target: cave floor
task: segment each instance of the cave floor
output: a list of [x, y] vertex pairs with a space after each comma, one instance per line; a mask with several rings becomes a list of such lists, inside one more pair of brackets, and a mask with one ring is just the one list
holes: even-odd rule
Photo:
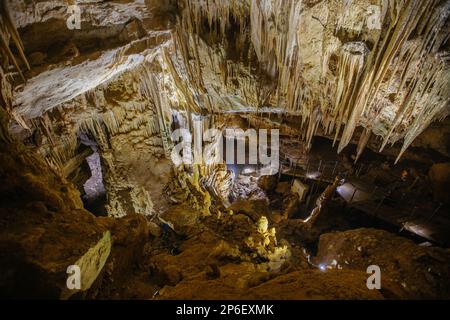
[[[309, 251], [304, 243], [310, 240], [291, 231], [298, 224], [298, 220], [290, 219], [275, 223], [269, 215], [268, 227], [261, 226], [260, 200], [241, 202], [235, 207], [236, 213], [200, 218], [196, 223], [184, 229], [182, 234], [169, 230], [156, 237], [151, 236], [144, 248], [144, 254], [140, 264], [128, 275], [124, 284], [113, 284], [103, 288], [97, 298], [132, 299], [291, 299], [404, 299], [425, 296], [441, 297], [446, 294], [438, 285], [447, 270], [446, 261], [448, 254], [442, 249], [421, 247], [411, 241], [382, 230], [370, 229], [357, 229], [345, 222], [345, 212], [338, 213], [334, 210], [327, 211], [310, 234], [315, 239], [316, 252]], [[366, 266], [372, 263], [380, 264], [386, 272], [383, 276], [383, 291], [368, 290], [366, 286]], [[422, 269], [425, 274], [415, 278], [409, 278], [412, 273]], [[272, 226], [275, 230], [275, 237], [270, 232]], [[185, 210], [177, 208], [179, 215]], [[398, 247], [402, 247], [402, 252], [397, 252]]]

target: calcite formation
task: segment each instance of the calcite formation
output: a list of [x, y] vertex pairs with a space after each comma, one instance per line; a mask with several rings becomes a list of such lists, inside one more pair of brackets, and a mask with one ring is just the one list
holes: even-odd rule
[[[0, 2], [0, 156], [2, 160], [0, 175], [8, 180], [0, 188], [0, 248], [0, 287], [14, 296], [23, 296], [21, 275], [8, 273], [9, 268], [30, 268], [40, 277], [30, 286], [45, 297], [76, 298], [144, 297], [149, 298], [386, 298], [449, 297], [447, 286], [437, 286], [438, 279], [447, 277], [448, 251], [419, 249], [417, 245], [382, 232], [366, 229], [324, 234], [351, 225], [339, 212], [350, 209], [333, 199], [342, 177], [335, 178], [339, 170], [359, 177], [363, 168], [355, 169], [352, 163], [364, 158], [368, 146], [372, 158], [396, 155], [391, 162], [406, 158], [412, 147], [436, 152], [422, 163], [437, 163], [428, 174], [438, 206], [427, 219], [432, 220], [445, 207], [448, 178], [450, 94], [449, 35], [450, 0], [92, 0], [9, 0]], [[225, 164], [220, 157], [222, 142], [228, 139], [219, 133], [225, 129], [279, 129], [282, 140], [280, 151], [280, 169], [290, 168], [276, 176], [259, 177], [262, 167]], [[369, 292], [364, 286], [366, 256], [381, 260], [387, 270], [386, 290]], [[171, 135], [178, 129], [193, 133], [190, 139], [195, 149], [190, 163], [175, 162], [180, 142]], [[326, 152], [305, 162], [318, 135], [333, 144], [332, 154], [340, 164], [325, 164]], [[65, 290], [66, 266], [75, 262], [85, 274], [80, 290], [74, 292]], [[406, 169], [392, 174], [402, 182], [400, 198], [426, 178]], [[405, 255], [382, 258], [383, 248], [394, 250], [397, 245], [413, 256], [412, 265]], [[367, 167], [367, 184], [384, 178]], [[315, 261], [307, 251], [318, 244], [319, 252]], [[381, 198], [388, 203], [395, 190], [387, 190]], [[417, 288], [428, 279], [431, 283], [423, 294]], [[408, 282], [400, 273], [413, 276], [420, 271], [420, 277]], [[422, 157], [414, 148], [408, 160]], [[87, 183], [90, 176], [97, 177], [94, 185]], [[134, 288], [122, 285], [128, 279]], [[326, 274], [318, 265], [326, 263]]]
[[[129, 141], [135, 146], [159, 157], [169, 158], [173, 145], [169, 136], [174, 114], [181, 111], [196, 114], [226, 114], [232, 112], [257, 113], [262, 109], [297, 117], [292, 126], [294, 132], [310, 146], [313, 138], [319, 131], [333, 139], [341, 152], [354, 138], [356, 128], [364, 128], [358, 139], [358, 158], [371, 140], [378, 139], [380, 149], [403, 139], [399, 157], [432, 122], [445, 118], [449, 112], [448, 62], [445, 44], [450, 2], [429, 1], [425, 6], [417, 1], [292, 1], [284, 0], [220, 1], [216, 0], [200, 1], [178, 0], [179, 22], [170, 29], [163, 23], [157, 26], [149, 22], [156, 14], [173, 10], [175, 3], [161, 4], [154, 2], [149, 6], [142, 1], [81, 3], [82, 28], [73, 40], [78, 53], [65, 64], [58, 64], [38, 74], [16, 89], [13, 115], [29, 134], [37, 129], [45, 137], [40, 151], [55, 170], [61, 170], [64, 163], [76, 156], [78, 133], [82, 132], [93, 136], [100, 147], [109, 190], [109, 213], [120, 217], [128, 210], [117, 200], [121, 191], [131, 187], [130, 197], [135, 198], [142, 186], [132, 186], [114, 166], [120, 146], [109, 141]], [[66, 21], [69, 14], [62, 9], [67, 1], [42, 1], [34, 6], [19, 0], [11, 5], [13, 14], [9, 19], [22, 30], [32, 28], [38, 22], [51, 28], [53, 21]], [[129, 26], [130, 21], [138, 21], [140, 33], [127, 29], [124, 42], [115, 44], [115, 48], [105, 48], [93, 57], [80, 39], [84, 29], [94, 31]], [[142, 193], [146, 208], [139, 211], [151, 212], [152, 205]], [[24, 33], [25, 43], [29, 42], [32, 50], [36, 50], [28, 33]], [[187, 115], [184, 120], [190, 123], [195, 119]]]
[[[203, 21], [207, 21], [210, 29], [221, 39], [215, 43], [219, 48], [232, 46], [226, 41], [226, 32], [232, 32], [235, 23], [239, 26], [242, 36], [237, 38], [234, 49], [245, 48], [245, 42], [254, 48], [259, 66], [264, 70], [271, 80], [266, 89], [267, 97], [263, 94], [265, 106], [284, 107], [286, 112], [301, 115], [300, 131], [309, 143], [320, 123], [329, 134], [340, 140], [339, 151], [349, 144], [357, 126], [362, 126], [368, 131], [361, 139], [362, 147], [367, 141], [367, 135], [373, 133], [383, 140], [382, 148], [403, 138], [403, 147], [399, 157], [431, 122], [442, 119], [449, 114], [448, 60], [445, 46], [447, 35], [445, 31], [448, 26], [449, 2], [430, 1], [425, 5], [417, 1], [376, 2], [372, 1], [258, 1], [186, 1], [183, 7], [184, 28], [188, 33], [203, 34]], [[423, 15], [431, 13], [432, 19], [425, 19]], [[216, 16], [221, 16], [220, 23]]]

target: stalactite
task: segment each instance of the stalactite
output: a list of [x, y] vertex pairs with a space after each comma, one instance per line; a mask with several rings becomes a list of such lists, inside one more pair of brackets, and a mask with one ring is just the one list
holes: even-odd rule
[[168, 70], [179, 95], [179, 101], [195, 113], [199, 113], [203, 110], [213, 113], [236, 108], [236, 106], [244, 108], [248, 105], [256, 108], [263, 97], [267, 96], [268, 89], [255, 81], [250, 73], [241, 65], [226, 60], [223, 50], [210, 47], [197, 35], [187, 33], [178, 29], [173, 36], [174, 51], [163, 50], [163, 68]]
[[93, 137], [100, 149], [100, 150], [105, 151], [110, 149], [110, 145], [108, 137], [108, 133], [106, 131], [106, 126], [102, 118], [97, 115], [96, 117], [92, 117], [86, 120], [80, 124], [80, 130], [85, 133]]
[[450, 83], [450, 56], [448, 55], [444, 57], [438, 57], [440, 64], [435, 64], [433, 70], [428, 72], [427, 86], [424, 86], [422, 94], [417, 98], [416, 103], [421, 106], [420, 111], [414, 119], [410, 120], [412, 122], [405, 137], [403, 146], [399, 155], [396, 161], [398, 162], [402, 155], [417, 137], [420, 134], [436, 119], [441, 120], [450, 114], [450, 99], [444, 97], [450, 97], [450, 88], [448, 84]]
[[11, 18], [9, 11], [5, 2], [0, 2], [0, 28], [1, 50], [6, 53], [8, 57], [12, 62], [23, 81], [25, 82], [26, 80], [20, 67], [19, 64], [11, 50], [9, 46], [9, 42], [10, 38], [11, 38], [17, 49], [21, 58], [28, 70], [30, 70], [30, 66], [24, 52], [24, 48], [22, 42], [14, 24]]
[[[376, 107], [376, 98], [381, 92], [381, 86], [388, 71], [398, 69], [395, 65], [396, 62], [401, 61], [400, 57], [404, 55], [403, 51], [409, 49], [406, 44], [407, 38], [417, 27], [420, 19], [425, 13], [436, 9], [436, 1], [427, 2], [426, 5], [421, 5], [416, 1], [409, 1], [405, 7], [401, 7], [398, 3], [394, 8], [393, 24], [391, 25], [392, 35], [382, 40], [380, 50], [378, 54], [374, 56], [373, 65], [377, 66], [376, 72], [372, 71], [367, 73], [355, 102], [355, 106], [342, 136], [340, 146], [343, 147], [349, 143], [354, 131], [360, 120], [364, 112]], [[405, 101], [408, 103], [415, 100], [420, 100], [423, 93], [413, 88], [398, 88], [407, 92]], [[394, 130], [400, 122], [401, 114], [405, 107], [404, 101], [397, 117], [397, 125], [392, 123], [388, 134], [384, 137], [385, 145]], [[443, 17], [439, 21], [445, 20], [448, 16], [448, 10], [449, 1], [444, 9], [445, 14], [435, 11], [433, 13]], [[440, 28], [436, 24], [436, 19], [429, 19], [430, 23], [435, 25], [436, 28], [427, 28], [434, 33]], [[429, 49], [424, 47], [422, 50], [415, 51], [419, 56], [424, 57]], [[422, 86], [426, 84], [417, 79], [412, 79], [412, 83]], [[427, 110], [435, 115], [440, 109], [433, 108]], [[407, 69], [406, 73], [416, 72], [416, 68]], [[406, 131], [406, 136], [411, 135]], [[414, 114], [413, 111], [408, 114]]]
[[78, 145], [77, 136], [61, 136], [56, 142], [55, 138], [48, 147], [42, 148], [41, 147], [40, 152], [49, 165], [57, 172], [62, 175], [63, 170], [68, 161], [74, 157]]
[[14, 56], [9, 47], [9, 42], [6, 37], [4, 33], [0, 30], [1, 49], [5, 52], [10, 60], [11, 60], [19, 74], [23, 81], [25, 82], [26, 80], [23, 74], [17, 61]]
[[357, 146], [357, 153], [355, 161], [355, 163], [358, 161], [367, 145], [371, 136], [371, 132], [372, 133], [370, 129], [364, 129], [363, 133], [362, 133]]
[[[439, 36], [441, 28], [444, 27], [450, 13], [450, 2], [448, 2], [441, 8], [437, 8], [425, 32], [424, 40], [420, 42], [415, 42], [411, 46], [404, 48], [406, 59], [409, 67], [401, 75], [401, 84], [400, 89], [403, 89], [406, 93], [398, 111], [397, 109], [396, 117], [387, 135], [385, 136], [381, 150], [386, 146], [394, 130], [403, 122], [410, 122], [415, 109], [419, 109], [423, 105], [427, 106], [427, 116], [430, 122], [437, 120], [435, 116], [440, 114], [442, 109], [448, 107], [449, 92], [448, 85], [441, 86], [442, 84], [448, 82], [447, 73], [449, 61], [448, 54], [442, 54], [436, 52], [448, 38]], [[405, 139], [404, 146], [408, 146], [413, 142]], [[408, 132], [406, 135], [416, 137], [416, 134]], [[443, 104], [437, 103], [437, 100], [443, 100]], [[434, 94], [429, 94], [431, 89]], [[407, 79], [410, 85], [406, 85]]]
[[191, 33], [193, 32], [200, 34], [202, 30], [201, 27], [203, 18], [208, 22], [209, 29], [215, 31], [217, 36], [225, 37], [230, 18], [232, 17], [239, 23], [241, 33], [243, 33], [246, 28], [246, 22], [245, 20], [248, 15], [249, 7], [248, 1], [244, 0], [204, 0], [200, 1], [194, 0], [180, 0], [181, 5], [184, 9], [182, 13], [183, 17], [183, 28]]
[[[440, 64], [434, 57], [448, 38], [448, 33], [444, 31], [450, 11], [450, 1], [429, 1], [425, 4], [419, 1], [380, 1], [382, 31], [368, 34], [366, 12], [349, 0], [341, 3], [318, 4], [312, 9], [301, 1], [285, 0], [252, 0], [248, 9], [251, 43], [259, 62], [277, 83], [276, 89], [268, 97], [257, 101], [258, 108], [263, 100], [286, 108], [289, 113], [301, 116], [302, 135], [309, 141], [312, 132], [316, 130], [317, 118], [313, 110], [320, 104], [320, 123], [328, 134], [334, 134], [335, 142], [339, 141], [339, 152], [349, 144], [357, 127], [362, 126], [383, 139], [383, 147], [389, 142], [393, 143], [404, 138], [404, 147], [409, 146], [413, 139], [430, 123], [438, 119], [448, 106], [449, 94], [438, 84], [445, 80], [432, 79], [430, 69], [439, 73]], [[226, 29], [227, 18], [239, 12], [232, 3], [205, 1], [196, 2], [179, 0], [190, 3], [184, 9], [182, 17], [185, 32], [198, 34], [202, 27], [202, 20], [206, 19], [213, 30], [215, 24], [220, 23], [219, 33]], [[320, 83], [314, 83], [304, 78], [305, 68], [303, 57], [297, 53], [304, 35], [299, 33], [304, 23], [315, 20], [322, 25], [324, 41], [323, 56]], [[328, 16], [324, 9], [323, 21], [309, 12], [333, 7], [336, 16]], [[340, 52], [336, 75], [328, 70], [332, 56]], [[339, 34], [351, 33], [351, 37], [362, 40], [343, 43], [335, 36]], [[226, 86], [234, 71], [228, 66], [226, 72], [221, 71]], [[381, 105], [397, 113], [395, 119], [388, 118]], [[425, 100], [431, 89], [441, 103]], [[370, 51], [365, 43], [371, 36], [373, 41]], [[242, 94], [248, 104], [248, 91], [244, 90]], [[209, 54], [211, 62], [219, 55]], [[394, 95], [398, 97], [394, 102], [387, 101]], [[396, 87], [396, 93], [392, 93], [392, 87]], [[431, 13], [430, 19], [424, 17]], [[195, 60], [199, 58], [191, 53]], [[426, 123], [422, 127], [417, 123]]]
[[[353, 104], [354, 97], [359, 88], [359, 81], [364, 69], [365, 60], [368, 53], [368, 50], [365, 44], [357, 42], [358, 43], [348, 43], [343, 45], [338, 70], [338, 79], [336, 89], [334, 107], [332, 114], [331, 124], [329, 129], [333, 129], [335, 124], [336, 124], [334, 144], [336, 141], [342, 124], [347, 124], [349, 115], [351, 114], [352, 110], [350, 109]], [[345, 146], [344, 144], [340, 144], [338, 150], [339, 153]]]
[[13, 21], [10, 14], [6, 4], [2, 3], [1, 5], [0, 3], [0, 13], [2, 17], [5, 21], [6, 26], [17, 49], [18, 50], [22, 60], [26, 66], [29, 71], [31, 69], [25, 54], [24, 52], [25, 48], [24, 47], [21, 39]]

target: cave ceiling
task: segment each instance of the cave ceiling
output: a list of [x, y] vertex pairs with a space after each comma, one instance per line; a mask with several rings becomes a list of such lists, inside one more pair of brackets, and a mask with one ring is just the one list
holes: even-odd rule
[[[70, 30], [66, 24], [71, 14], [67, 9], [71, 1], [33, 1], [15, 0], [9, 2], [13, 20], [19, 31], [31, 68], [25, 74], [27, 82], [16, 80], [13, 115], [27, 131], [36, 126], [44, 127], [47, 137], [71, 155], [71, 142], [82, 127], [93, 131], [94, 121], [104, 124], [110, 132], [126, 131], [128, 127], [143, 127], [150, 134], [169, 124], [172, 110], [188, 110], [196, 114], [257, 113], [262, 110], [297, 117], [293, 128], [308, 145], [316, 133], [334, 139], [340, 153], [349, 143], [357, 143], [361, 153], [368, 141], [376, 140], [380, 150], [398, 142], [401, 146], [398, 151], [399, 158], [421, 133], [433, 123], [445, 119], [450, 112], [448, 36], [450, 1], [392, 1], [355, 0], [351, 1], [236, 0], [230, 1], [208, 0], [153, 1], [149, 0], [97, 1], [77, 1], [81, 16], [80, 29]], [[141, 112], [153, 114], [138, 119]], [[138, 116], [131, 120], [130, 113]], [[49, 119], [58, 125], [50, 125]]]

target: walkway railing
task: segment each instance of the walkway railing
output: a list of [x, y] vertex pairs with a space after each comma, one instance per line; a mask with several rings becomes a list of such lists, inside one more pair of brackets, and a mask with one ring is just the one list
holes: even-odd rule
[[[351, 196], [345, 198], [340, 195], [347, 203], [348, 207], [357, 209], [371, 215], [383, 220], [391, 224], [398, 225], [401, 231], [405, 229], [429, 240], [440, 243], [446, 242], [446, 232], [437, 227], [443, 227], [440, 222], [445, 218], [441, 216], [443, 205], [442, 203], [435, 203], [427, 208], [428, 210], [419, 212], [421, 209], [416, 200], [405, 202], [406, 193], [399, 197], [395, 197], [394, 194], [403, 185], [400, 179], [392, 184], [381, 186], [365, 183], [358, 179], [358, 178], [366, 173], [368, 166], [363, 163], [352, 169], [345, 168], [340, 165], [339, 161], [313, 161], [303, 158], [293, 160], [289, 157], [285, 157], [280, 164], [279, 176], [284, 175], [292, 176], [292, 179], [298, 178], [302, 178], [310, 180], [314, 182], [309, 193], [317, 192], [316, 188], [317, 182], [321, 182], [332, 183], [338, 175], [345, 180], [347, 185], [351, 185]], [[408, 226], [408, 224], [412, 224], [421, 230], [420, 232]], [[434, 234], [428, 234], [422, 230], [433, 230]]]

